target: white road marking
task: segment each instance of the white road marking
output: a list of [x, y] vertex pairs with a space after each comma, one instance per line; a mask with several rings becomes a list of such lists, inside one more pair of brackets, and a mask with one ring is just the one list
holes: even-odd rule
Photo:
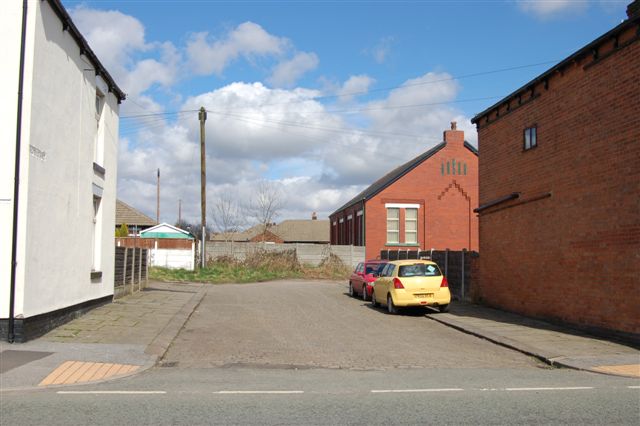
[[220, 391], [216, 392], [212, 392], [215, 394], [301, 394], [305, 392], [303, 391]]
[[439, 389], [412, 389], [390, 390], [371, 390], [371, 393], [411, 393], [432, 392], [447, 392], [460, 391], [464, 391], [464, 389], [458, 388], [443, 388]]
[[628, 386], [629, 389], [640, 389], [640, 386]]
[[507, 388], [504, 390], [509, 391], [542, 391], [563, 390], [586, 390], [595, 389], [592, 387], [539, 387], [537, 388]]
[[56, 394], [113, 394], [117, 395], [136, 394], [166, 394], [166, 391], [57, 391]]

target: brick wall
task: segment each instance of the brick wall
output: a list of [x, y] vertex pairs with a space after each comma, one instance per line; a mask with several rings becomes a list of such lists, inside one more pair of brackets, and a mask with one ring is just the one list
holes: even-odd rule
[[[608, 330], [635, 339], [640, 335], [640, 80], [640, 45], [637, 25], [617, 37], [618, 50], [614, 49], [615, 39], [605, 40], [595, 56], [591, 52], [571, 62], [535, 85], [519, 102], [516, 97], [493, 111], [479, 119], [480, 175], [480, 205], [513, 192], [520, 192], [520, 198], [483, 211], [480, 217], [480, 277], [477, 296], [491, 305], [533, 316], [553, 319], [596, 330]], [[536, 125], [538, 147], [523, 151], [523, 129]]]
[[[420, 249], [425, 250], [436, 249], [440, 250], [448, 248], [454, 250], [469, 249], [478, 251], [478, 220], [472, 210], [478, 206], [478, 157], [464, 146], [464, 131], [448, 131], [444, 133], [448, 141], [445, 147], [394, 183], [366, 202], [365, 217], [366, 252], [367, 258], [375, 258], [382, 250], [399, 248], [387, 243], [387, 221], [385, 203], [412, 203], [421, 204], [418, 213], [418, 243]], [[453, 159], [467, 166], [467, 174], [447, 174], [446, 167], [447, 162], [451, 163]], [[401, 240], [404, 233], [404, 217], [401, 210], [400, 230]]]

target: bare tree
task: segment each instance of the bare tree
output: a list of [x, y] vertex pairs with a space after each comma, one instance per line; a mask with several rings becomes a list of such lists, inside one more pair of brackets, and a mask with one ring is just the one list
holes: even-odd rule
[[283, 195], [279, 186], [272, 181], [262, 180], [257, 184], [255, 192], [247, 207], [247, 216], [254, 220], [257, 224], [261, 226], [261, 233], [263, 240], [268, 227], [275, 221], [284, 205]]
[[236, 198], [229, 192], [223, 192], [214, 199], [210, 210], [210, 214], [214, 226], [214, 230], [224, 237], [225, 242], [228, 242], [232, 234], [240, 231], [246, 222], [244, 213]]

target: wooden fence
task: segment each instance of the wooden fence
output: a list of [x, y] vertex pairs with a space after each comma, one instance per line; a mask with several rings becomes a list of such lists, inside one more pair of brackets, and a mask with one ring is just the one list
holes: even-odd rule
[[146, 287], [148, 280], [148, 264], [149, 250], [142, 248], [136, 248], [116, 247], [115, 259], [114, 295], [114, 299], [139, 291]]
[[381, 250], [381, 259], [394, 260], [429, 258], [435, 262], [446, 276], [448, 281], [450, 290], [454, 299], [462, 300], [466, 300], [470, 298], [472, 294], [472, 287], [474, 282], [477, 278], [472, 272], [478, 271], [474, 266], [479, 255], [477, 252], [464, 250], [460, 251], [447, 250], [421, 251], [413, 250]]

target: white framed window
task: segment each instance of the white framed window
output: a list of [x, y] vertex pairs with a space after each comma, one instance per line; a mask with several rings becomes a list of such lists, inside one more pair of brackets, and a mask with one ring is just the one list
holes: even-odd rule
[[101, 219], [101, 202], [102, 200], [101, 195], [94, 192], [93, 199], [93, 217], [92, 240], [92, 271], [100, 271], [101, 249], [101, 240], [102, 242], [101, 233], [102, 228]]
[[407, 208], [405, 211], [405, 243], [410, 244], [417, 244], [418, 218], [418, 209], [414, 208]]
[[396, 207], [387, 208], [387, 243], [395, 244], [399, 243], [399, 237], [400, 231], [399, 227], [400, 221], [400, 209]]

